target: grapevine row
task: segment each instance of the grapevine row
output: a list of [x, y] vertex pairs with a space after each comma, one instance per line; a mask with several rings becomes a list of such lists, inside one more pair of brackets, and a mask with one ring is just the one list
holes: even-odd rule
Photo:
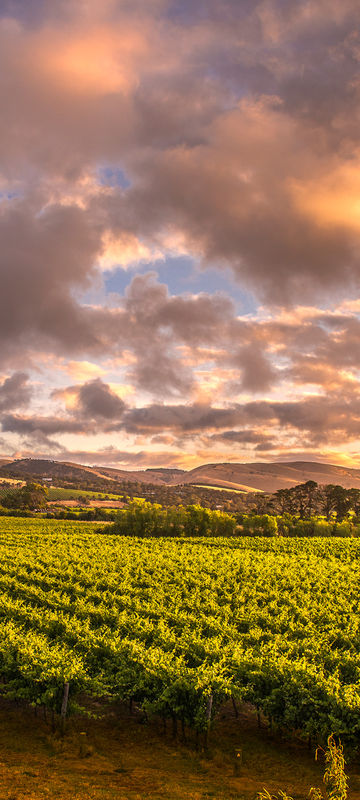
[[354, 744], [360, 740], [359, 704], [360, 700], [360, 636], [358, 583], [360, 552], [359, 541], [245, 539], [142, 539], [96, 534], [91, 525], [56, 523], [51, 521], [3, 519], [0, 537], [0, 659], [1, 691], [6, 695], [60, 712], [65, 684], [70, 684], [69, 711], [76, 706], [83, 693], [111, 699], [136, 701], [146, 712], [204, 731], [226, 697], [247, 701], [278, 725], [324, 740], [331, 731]]

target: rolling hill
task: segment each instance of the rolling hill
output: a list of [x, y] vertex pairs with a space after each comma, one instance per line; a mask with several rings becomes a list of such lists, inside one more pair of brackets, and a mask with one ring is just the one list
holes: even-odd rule
[[198, 483], [250, 491], [256, 491], [273, 492], [281, 488], [288, 488], [312, 479], [319, 484], [337, 484], [347, 488], [360, 488], [360, 469], [356, 469], [316, 462], [258, 463], [246, 464], [236, 463], [211, 464], [198, 467], [185, 474], [182, 479], [183, 483]]
[[126, 481], [174, 486], [184, 484], [204, 485], [244, 491], [271, 492], [281, 488], [288, 488], [308, 480], [313, 480], [320, 484], [337, 484], [347, 488], [360, 488], [360, 469], [351, 468], [318, 462], [295, 462], [277, 463], [273, 462], [243, 463], [219, 463], [202, 465], [189, 471], [167, 468], [157, 468], [140, 471], [129, 471], [112, 468], [82, 465], [74, 463], [40, 459], [20, 459], [11, 461], [0, 458], [0, 477], [8, 477], [24, 479], [34, 479], [51, 478], [58, 483], [72, 481], [99, 484], [109, 483], [109, 492], [112, 484]]

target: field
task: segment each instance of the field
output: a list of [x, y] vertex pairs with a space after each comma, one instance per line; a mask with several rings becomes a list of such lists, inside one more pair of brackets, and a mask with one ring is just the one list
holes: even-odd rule
[[228, 492], [232, 494], [246, 494], [245, 490], [233, 489], [225, 488], [221, 486], [210, 485], [204, 484], [194, 484], [192, 485], [196, 488], [202, 488], [206, 489], [219, 491], [224, 492]]
[[87, 490], [80, 490], [58, 487], [54, 487], [50, 486], [48, 490], [48, 495], [47, 497], [48, 501], [52, 502], [68, 500], [77, 500], [85, 497], [91, 500], [105, 500], [105, 498], [112, 500], [118, 500], [122, 499], [122, 495], [116, 494], [99, 492]]

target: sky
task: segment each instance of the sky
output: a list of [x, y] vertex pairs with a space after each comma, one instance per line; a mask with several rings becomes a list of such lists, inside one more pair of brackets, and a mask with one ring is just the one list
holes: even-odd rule
[[314, 460], [360, 467], [360, 6], [356, 0], [32, 0], [0, 0], [0, 448], [3, 456], [52, 458], [135, 470], [157, 466], [189, 469], [203, 463]]

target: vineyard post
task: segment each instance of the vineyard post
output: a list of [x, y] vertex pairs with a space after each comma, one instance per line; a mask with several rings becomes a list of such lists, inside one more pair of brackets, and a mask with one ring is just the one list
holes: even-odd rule
[[82, 758], [86, 756], [87, 752], [87, 736], [86, 732], [80, 732], [79, 735], [79, 756]]
[[65, 731], [65, 723], [69, 694], [69, 682], [65, 682], [64, 687], [62, 703], [61, 710], [61, 731], [63, 735]]
[[240, 773], [240, 769], [242, 765], [242, 748], [235, 748], [234, 751], [234, 777], [238, 777]]

